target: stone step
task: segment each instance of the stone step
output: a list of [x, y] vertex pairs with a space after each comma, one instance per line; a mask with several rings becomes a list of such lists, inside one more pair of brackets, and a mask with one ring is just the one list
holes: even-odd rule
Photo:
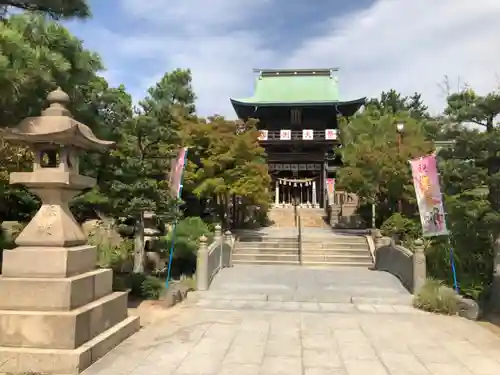
[[296, 248], [235, 248], [233, 251], [233, 256], [237, 254], [261, 255], [272, 254], [276, 253], [277, 254], [291, 255], [295, 255], [299, 253], [298, 247]]
[[348, 261], [350, 262], [337, 261], [333, 261], [327, 262], [323, 261], [319, 262], [303, 261], [301, 266], [325, 268], [340, 267], [356, 267], [367, 268], [372, 266], [374, 264], [370, 261], [362, 262], [360, 261], [356, 262]]
[[299, 262], [299, 257], [298, 253], [293, 254], [279, 253], [254, 254], [242, 253], [235, 253], [232, 258], [233, 262], [236, 261], [266, 261], [279, 262], [283, 261], [288, 263], [289, 262]]
[[297, 236], [289, 237], [282, 237], [260, 236], [262, 237], [256, 236], [240, 236], [237, 238], [237, 242], [254, 243], [264, 242], [269, 243], [271, 242], [274, 243], [297, 242], [298, 238]]
[[[342, 256], [360, 256], [371, 257], [369, 250], [365, 248], [363, 249], [340, 249], [335, 249], [302, 249], [301, 253], [304, 255], [317, 256], [339, 255]], [[266, 254], [270, 253], [289, 254], [298, 254], [299, 250], [298, 247], [293, 248], [275, 247], [235, 247], [232, 254], [238, 254], [242, 253], [249, 254]]]
[[232, 259], [233, 264], [244, 264], [265, 265], [298, 265], [300, 264], [298, 260], [266, 260], [256, 259], [250, 260], [246, 259], [242, 260], [240, 259], [236, 259]]
[[339, 249], [368, 249], [368, 244], [366, 243], [341, 243], [343, 242], [335, 243], [336, 242], [328, 243], [320, 243], [302, 242], [302, 248], [305, 249], [323, 249], [327, 250], [332, 249], [332, 250]]
[[294, 240], [296, 241], [273, 242], [236, 242], [235, 247], [236, 248], [242, 247], [249, 248], [297, 248], [298, 246], [298, 240]]
[[[333, 243], [356, 244], [360, 243], [367, 244], [367, 239], [363, 236], [340, 236], [329, 233], [314, 236], [306, 233], [302, 233], [302, 239], [303, 243], [327, 243], [325, 244]], [[295, 242], [298, 238], [298, 232], [296, 232], [291, 235], [281, 236], [250, 234], [243, 234], [237, 235], [238, 242]]]
[[331, 234], [318, 235], [314, 236], [310, 235], [306, 232], [307, 233], [302, 233], [302, 239], [303, 243], [362, 243], [367, 244], [366, 238], [362, 236], [339, 236]]
[[367, 255], [340, 255], [336, 254], [334, 255], [326, 254], [318, 255], [302, 254], [302, 262], [305, 263], [337, 263], [335, 262], [358, 264], [356, 263], [370, 264], [370, 266], [373, 262], [371, 256]]
[[312, 295], [299, 293], [277, 292], [262, 293], [256, 292], [238, 292], [209, 290], [202, 292], [190, 292], [188, 295], [188, 301], [231, 301], [254, 302], [286, 302], [319, 303], [336, 303], [362, 305], [382, 305], [411, 306], [413, 297], [411, 294], [393, 293], [382, 294], [375, 297], [366, 297], [355, 292], [343, 291], [345, 292], [332, 291], [327, 293], [323, 292]]
[[298, 253], [293, 254], [289, 253], [267, 253], [263, 254], [249, 253], [233, 253], [233, 261], [252, 261], [256, 260], [277, 262], [280, 261], [290, 262], [288, 261], [299, 261], [301, 258], [303, 264], [325, 264], [325, 265], [338, 263], [342, 265], [357, 265], [361, 264], [369, 266], [373, 264], [372, 259], [369, 255], [351, 256], [353, 255], [310, 255], [304, 254], [300, 257]]

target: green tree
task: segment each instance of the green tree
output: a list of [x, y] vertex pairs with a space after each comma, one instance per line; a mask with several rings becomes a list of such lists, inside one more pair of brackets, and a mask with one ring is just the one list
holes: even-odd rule
[[476, 145], [467, 156], [474, 159], [476, 165], [486, 167], [487, 177], [486, 184], [488, 188], [488, 199], [493, 209], [500, 212], [500, 144], [499, 137], [500, 131], [496, 125], [495, 120], [500, 113], [500, 92], [492, 92], [484, 96], [477, 95], [471, 88], [467, 88], [457, 93], [451, 94], [448, 98], [448, 105], [444, 113], [454, 122], [460, 124], [473, 124], [485, 130], [485, 134], [476, 134], [475, 137], [465, 144], [472, 146], [474, 141]]
[[144, 271], [144, 215], [146, 211], [155, 212], [158, 217], [164, 220], [172, 220], [177, 214], [175, 209], [176, 200], [172, 198], [168, 181], [170, 162], [177, 152], [181, 139], [179, 128], [184, 117], [194, 110], [194, 95], [192, 91], [189, 71], [177, 70], [166, 74], [157, 84], [148, 90], [148, 96], [140, 102], [136, 114], [124, 122], [120, 128], [117, 148], [112, 154], [111, 168], [107, 170], [106, 181], [101, 186], [102, 191], [108, 198], [108, 204], [116, 216], [129, 217], [135, 220], [134, 238], [134, 272], [139, 273]]
[[0, 95], [0, 126], [16, 124], [22, 119], [28, 116], [37, 116], [44, 107], [47, 93], [58, 85], [71, 96], [73, 105], [71, 109], [74, 113], [76, 107], [88, 100], [87, 95], [89, 82], [95, 81], [96, 73], [104, 68], [98, 55], [84, 49], [81, 41], [70, 33], [65, 27], [58, 23], [36, 15], [23, 14], [13, 16], [0, 24]]
[[[408, 161], [409, 159], [428, 154], [431, 150], [431, 144], [426, 141], [426, 136], [422, 124], [423, 120], [418, 120], [412, 117], [406, 112], [381, 112], [376, 106], [368, 105], [365, 110], [352, 117], [349, 122], [343, 120], [340, 130], [340, 134], [343, 147], [340, 149], [343, 165], [338, 174], [339, 184], [348, 191], [356, 193], [363, 202], [373, 204], [380, 207], [388, 207], [390, 211], [394, 211], [396, 201], [401, 200], [414, 205], [414, 193]], [[404, 123], [404, 133], [401, 138], [401, 144], [397, 139], [398, 135], [396, 126], [400, 122]]]
[[0, 14], [7, 15], [10, 9], [13, 8], [33, 12], [39, 12], [47, 15], [55, 19], [60, 19], [77, 18], [84, 19], [91, 16], [90, 8], [87, 0], [24, 0], [26, 1], [18, 0], [0, 0]]
[[408, 112], [410, 116], [416, 119], [429, 118], [428, 108], [424, 103], [419, 93], [415, 93], [411, 96], [404, 96], [395, 90], [392, 89], [387, 92], [382, 92], [379, 98], [373, 98], [368, 101], [367, 105], [375, 107], [381, 114], [396, 114], [402, 112]]
[[259, 144], [258, 137], [259, 133], [256, 129], [256, 121], [252, 120], [244, 122], [227, 120], [220, 116], [216, 116], [196, 122], [192, 122], [186, 127], [185, 132], [189, 149], [189, 159], [185, 176], [185, 184], [187, 189], [191, 191], [200, 199], [211, 199], [218, 203], [219, 213], [219, 219], [229, 226], [230, 206], [235, 206], [239, 199], [242, 207], [255, 206], [266, 212], [269, 201], [268, 189], [270, 184], [264, 150]]
[[[498, 154], [500, 150], [499, 130], [495, 123], [495, 118], [500, 111], [500, 96], [496, 91], [480, 97], [469, 87], [448, 96], [448, 104], [445, 110], [449, 124], [444, 133], [449, 139], [455, 140], [454, 148], [440, 151], [440, 171], [447, 215], [447, 222], [451, 235], [451, 245], [454, 251], [459, 284], [462, 293], [479, 300], [486, 296], [492, 279], [493, 253], [493, 246], [499, 232], [500, 217], [498, 193], [500, 193], [499, 184]], [[445, 239], [436, 239], [428, 251], [428, 259], [429, 271], [433, 276], [444, 280], [451, 286], [452, 278], [449, 262], [449, 245]]]
[[[0, 97], [0, 126], [14, 126], [23, 119], [30, 116], [38, 116], [44, 108], [46, 95], [59, 84], [72, 98], [71, 110], [75, 118], [82, 119], [95, 130], [99, 125], [91, 106], [92, 99], [98, 96], [97, 89], [102, 82], [96, 73], [103, 68], [99, 56], [83, 48], [81, 41], [72, 35], [62, 25], [38, 15], [23, 14], [12, 16], [0, 23]], [[31, 152], [25, 148], [10, 145], [0, 140], [0, 157], [3, 162], [0, 168], [0, 215], [3, 220], [23, 220], [30, 216], [37, 206], [37, 199], [22, 189], [14, 188], [8, 185], [8, 174], [14, 170], [28, 170], [31, 166]]]

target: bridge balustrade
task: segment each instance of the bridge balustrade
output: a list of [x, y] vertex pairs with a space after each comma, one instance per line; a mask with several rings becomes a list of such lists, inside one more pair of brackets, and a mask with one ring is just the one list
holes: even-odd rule
[[235, 241], [235, 240], [230, 231], [226, 231], [222, 236], [221, 226], [217, 225], [215, 229], [215, 233], [213, 241], [209, 246], [207, 243], [208, 239], [203, 235], [200, 239], [200, 243], [197, 255], [196, 280], [197, 288], [198, 291], [204, 291], [209, 289], [210, 285], [214, 278], [221, 269], [232, 265], [231, 256]]

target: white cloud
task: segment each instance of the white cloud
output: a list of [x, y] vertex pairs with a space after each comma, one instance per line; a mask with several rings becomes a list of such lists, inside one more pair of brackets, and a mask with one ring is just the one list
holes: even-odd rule
[[444, 93], [439, 86], [446, 74], [454, 83], [458, 78], [482, 92], [491, 90], [497, 87], [496, 73], [500, 73], [500, 51], [497, 47], [500, 36], [500, 2], [493, 0], [420, 0], [416, 1], [402, 0], [381, 0], [365, 11], [353, 14], [335, 27], [336, 20], [332, 19], [332, 27], [324, 34], [302, 44], [286, 62], [287, 67], [299, 67], [336, 64], [340, 66], [341, 91], [345, 97], [376, 96], [383, 90], [394, 88], [408, 94], [416, 91], [423, 93], [424, 98], [432, 110], [441, 110], [444, 103]]
[[346, 99], [364, 96], [376, 96], [383, 90], [394, 88], [406, 94], [421, 92], [432, 110], [442, 110], [445, 94], [439, 86], [446, 74], [454, 83], [459, 77], [482, 93], [497, 87], [497, 75], [500, 71], [500, 51], [497, 47], [500, 36], [500, 0], [380, 0], [367, 9], [347, 15], [339, 15], [333, 5], [331, 21], [323, 23], [320, 32], [285, 51], [271, 49], [267, 43], [265, 34], [252, 27], [261, 13], [272, 8], [272, 0], [186, 0], [182, 1], [152, 0], [144, 1], [122, 0], [123, 8], [129, 15], [149, 22], [143, 34], [125, 38], [118, 46], [121, 50], [119, 58], [141, 54], [155, 59], [157, 65], [156, 74], [144, 77], [142, 90], [154, 83], [164, 71], [178, 67], [191, 68], [196, 92], [199, 98], [198, 111], [204, 115], [219, 113], [234, 117], [228, 98], [250, 95], [253, 88], [252, 67], [288, 68], [323, 67], [340, 66], [341, 96]]

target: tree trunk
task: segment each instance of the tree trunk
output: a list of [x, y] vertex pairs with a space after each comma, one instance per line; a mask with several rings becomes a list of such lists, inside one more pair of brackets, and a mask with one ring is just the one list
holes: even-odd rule
[[135, 226], [134, 237], [134, 262], [133, 273], [144, 273], [145, 253], [144, 228], [144, 214], [145, 213], [141, 212], [136, 220]]

